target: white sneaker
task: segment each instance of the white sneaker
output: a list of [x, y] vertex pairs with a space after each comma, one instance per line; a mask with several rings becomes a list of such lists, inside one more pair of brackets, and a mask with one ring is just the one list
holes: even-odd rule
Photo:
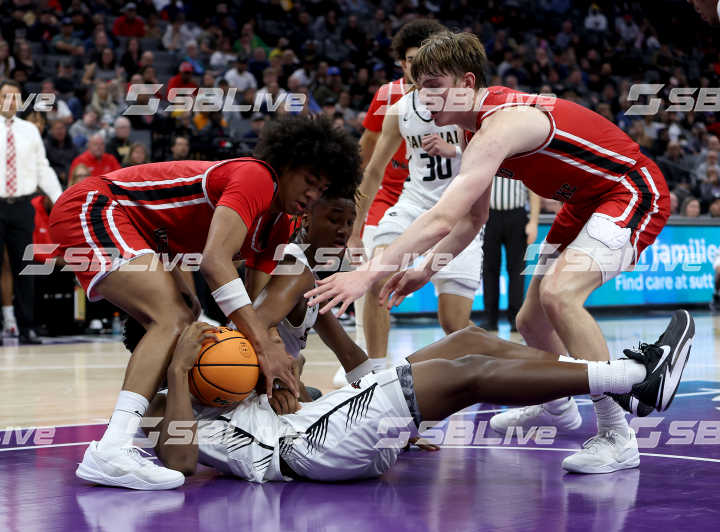
[[142, 490], [160, 490], [171, 489], [181, 486], [185, 480], [184, 475], [180, 472], [157, 465], [140, 454], [140, 449], [132, 446], [104, 451], [98, 450], [98, 442], [93, 441], [87, 449], [81, 462], [76, 471], [76, 477], [98, 484]]
[[590, 438], [583, 445], [583, 449], [576, 453], [565, 458], [562, 463], [562, 467], [569, 472], [578, 473], [609, 473], [625, 469], [638, 467], [640, 462], [637, 440], [634, 431], [630, 428], [628, 437], [623, 436], [613, 430]]
[[332, 382], [335, 387], [341, 388], [347, 385], [346, 375], [345, 371], [341, 365], [333, 376]]
[[550, 412], [542, 405], [535, 405], [524, 407], [510, 409], [495, 415], [490, 420], [490, 427], [497, 432], [504, 435], [510, 427], [522, 427], [525, 432], [532, 427], [544, 427], [549, 426], [556, 427], [560, 431], [570, 431], [579, 428], [582, 423], [582, 418], [580, 414], [575, 400], [571, 398], [569, 402], [569, 406], [560, 414], [554, 414]]
[[17, 323], [13, 317], [12, 319], [6, 318], [3, 323], [3, 328], [2, 335], [5, 337], [19, 337], [19, 331]]

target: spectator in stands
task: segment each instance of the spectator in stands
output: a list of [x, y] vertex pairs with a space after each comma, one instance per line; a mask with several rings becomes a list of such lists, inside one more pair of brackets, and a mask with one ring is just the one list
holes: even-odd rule
[[72, 186], [80, 182], [86, 178], [92, 176], [89, 168], [83, 164], [79, 162], [73, 169], [70, 175], [68, 182], [68, 187]]
[[82, 119], [77, 121], [70, 127], [69, 132], [71, 138], [74, 144], [79, 148], [81, 148], [85, 146], [91, 136], [102, 132], [102, 128], [99, 119], [98, 113], [93, 108], [87, 108]]
[[120, 164], [115, 157], [105, 152], [105, 140], [102, 134], [94, 134], [89, 139], [87, 143], [87, 150], [75, 158], [72, 163], [70, 169], [71, 176], [76, 165], [83, 163], [90, 171], [92, 177], [99, 176], [121, 168]]
[[116, 65], [115, 54], [111, 48], [107, 47], [101, 51], [99, 59], [94, 70], [94, 80], [107, 81], [117, 78], [119, 75]]
[[173, 140], [171, 147], [172, 160], [178, 161], [179, 160], [184, 160], [188, 159], [189, 154], [190, 150], [190, 145], [188, 137], [176, 135]]
[[127, 76], [130, 77], [139, 71], [142, 52], [139, 39], [137, 38], [130, 38], [127, 43], [126, 48], [121, 57], [120, 64], [123, 68]]
[[117, 37], [137, 37], [141, 38], [145, 36], [145, 21], [137, 15], [136, 4], [133, 2], [129, 2], [123, 9], [123, 14], [116, 19], [113, 25], [112, 32]]
[[48, 121], [62, 120], [67, 126], [73, 123], [73, 115], [67, 103], [59, 95], [56, 90], [52, 79], [45, 79], [41, 85], [41, 93], [46, 94], [52, 94], [54, 97], [54, 102], [52, 108], [48, 113]]
[[182, 11], [178, 11], [171, 24], [168, 25], [162, 38], [162, 43], [165, 49], [169, 51], [177, 51], [182, 50], [187, 42], [194, 39], [194, 35], [185, 22], [185, 16]]
[[95, 110], [99, 117], [101, 122], [108, 123], [112, 123], [119, 112], [119, 105], [114, 94], [111, 90], [110, 83], [105, 81], [100, 80], [95, 83], [90, 105], [91, 109]]
[[75, 75], [75, 69], [71, 60], [67, 59], [59, 62], [57, 69], [56, 76], [53, 80], [56, 89], [59, 94], [67, 95], [72, 92], [77, 84], [77, 78]]
[[240, 92], [244, 92], [249, 88], [256, 89], [257, 87], [257, 82], [255, 78], [247, 69], [248, 64], [247, 59], [238, 55], [234, 63], [234, 67], [225, 73], [224, 77], [228, 82], [230, 87], [236, 87]]
[[0, 78], [5, 78], [9, 77], [11, 71], [15, 70], [16, 64], [15, 60], [10, 54], [10, 49], [8, 44], [5, 40], [0, 40]]
[[27, 41], [23, 40], [16, 44], [15, 53], [15, 61], [16, 65], [21, 66], [25, 69], [28, 74], [28, 79], [33, 82], [40, 81], [43, 73], [41, 67], [33, 57], [31, 45]]
[[50, 126], [47, 137], [44, 142], [48, 161], [62, 184], [67, 184], [68, 180], [68, 171], [72, 162], [79, 153], [76, 147], [67, 133], [67, 127], [64, 121], [60, 120], [50, 121]]
[[169, 94], [170, 90], [180, 88], [186, 88], [197, 89], [198, 86], [193, 79], [193, 66], [188, 62], [184, 62], [179, 65], [178, 74], [169, 79], [167, 86], [167, 94]]
[[681, 211], [681, 215], [686, 217], [690, 217], [694, 218], [699, 216], [701, 211], [700, 204], [698, 199], [692, 196], [687, 196], [684, 200], [682, 204]]
[[123, 160], [123, 167], [127, 167], [141, 164], [145, 164], [150, 162], [148, 153], [146, 148], [144, 144], [140, 143], [135, 143], [131, 145], [131, 146], [127, 155]]
[[193, 40], [185, 42], [185, 53], [182, 58], [183, 61], [188, 63], [192, 66], [194, 74], [200, 76], [206, 71], [201, 57], [197, 41]]
[[115, 119], [114, 126], [114, 133], [106, 145], [106, 152], [113, 156], [119, 161], [124, 161], [130, 151], [132, 144], [130, 140], [131, 128], [130, 120], [124, 116], [120, 116]]
[[675, 192], [671, 192], [669, 193], [670, 203], [670, 213], [671, 215], [675, 215], [679, 214], [679, 200], [678, 196]]
[[670, 189], [676, 185], [681, 184], [690, 184], [690, 170], [691, 162], [688, 157], [684, 154], [682, 147], [678, 141], [670, 141], [667, 146], [667, 149], [664, 155], [658, 158], [658, 165], [662, 171]]
[[236, 62], [237, 54], [232, 49], [232, 43], [229, 37], [225, 35], [222, 35], [218, 48], [214, 51], [210, 57], [210, 66], [216, 70], [221, 71], [227, 70], [230, 65]]
[[700, 199], [703, 204], [707, 206], [720, 197], [720, 182], [719, 178], [720, 174], [720, 169], [716, 166], [711, 166], [706, 171], [703, 182], [701, 182], [699, 186], [700, 192]]
[[700, 161], [695, 170], [695, 174], [697, 181], [702, 182], [706, 180], [708, 175], [708, 170], [712, 168], [720, 172], [720, 166], [718, 160], [718, 152], [713, 150], [707, 150], [704, 157], [700, 159]]
[[80, 40], [73, 35], [74, 26], [73, 28], [72, 20], [68, 17], [64, 17], [61, 22], [61, 30], [59, 34], [54, 37], [51, 42], [51, 46], [56, 53], [77, 56], [85, 55], [85, 51]]

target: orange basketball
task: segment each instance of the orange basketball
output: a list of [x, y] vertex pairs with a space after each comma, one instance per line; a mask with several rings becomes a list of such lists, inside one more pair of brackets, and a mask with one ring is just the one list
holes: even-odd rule
[[235, 404], [249, 395], [256, 385], [259, 377], [259, 366], [256, 353], [251, 343], [240, 332], [227, 328], [222, 328], [216, 333], [219, 341], [204, 343], [197, 360], [189, 375], [190, 392], [202, 403], [211, 406], [225, 406]]

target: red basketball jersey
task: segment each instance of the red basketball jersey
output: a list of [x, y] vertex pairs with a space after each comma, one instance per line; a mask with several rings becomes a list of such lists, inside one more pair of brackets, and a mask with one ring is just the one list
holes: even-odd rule
[[229, 207], [240, 215], [248, 230], [239, 258], [249, 259], [250, 266], [259, 267], [266, 252], [271, 259], [276, 245], [288, 242], [292, 228], [292, 219], [288, 214], [269, 211], [277, 189], [277, 175], [267, 163], [251, 158], [240, 158], [222, 161], [185, 161], [153, 163], [129, 167], [102, 176], [115, 200], [120, 204], [138, 230], [156, 251], [174, 253], [199, 253], [204, 248], [214, 210], [218, 206]]
[[622, 211], [612, 214], [621, 225], [635, 228], [647, 214], [661, 209], [668, 194], [667, 185], [659, 172], [648, 172], [648, 168], [655, 168], [654, 163], [642, 153], [636, 143], [614, 124], [595, 112], [569, 101], [547, 96], [525, 93], [499, 86], [488, 87], [478, 106], [477, 125], [478, 131], [484, 120], [500, 110], [517, 106], [531, 106], [542, 110], [549, 118], [551, 125], [550, 133], [543, 143], [532, 151], [514, 156], [503, 161], [497, 174], [510, 178], [522, 180], [529, 188], [541, 196], [556, 199], [565, 203], [591, 206], [602, 198], [606, 199], [610, 196], [626, 197]]
[[[403, 189], [404, 184], [408, 177], [408, 168], [405, 151], [405, 143], [403, 142], [386, 167], [381, 185], [368, 212], [366, 223], [370, 225], [377, 225], [387, 209], [396, 203]], [[381, 86], [375, 93], [363, 123], [363, 128], [380, 134], [384, 118], [389, 108], [405, 94], [407, 86], [402, 78]]]

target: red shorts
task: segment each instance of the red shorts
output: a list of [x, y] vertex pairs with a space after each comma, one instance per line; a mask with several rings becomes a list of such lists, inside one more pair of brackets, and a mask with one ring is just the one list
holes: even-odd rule
[[627, 179], [631, 179], [636, 187], [627, 187], [620, 184], [615, 192], [599, 197], [597, 202], [578, 204], [565, 204], [557, 214], [546, 238], [546, 243], [558, 245], [558, 251], [562, 251], [573, 242], [593, 214], [601, 216], [611, 221], [620, 227], [631, 229], [630, 243], [634, 250], [634, 265], [645, 248], [653, 243], [665, 225], [670, 213], [669, 193], [664, 177], [659, 169], [652, 161], [646, 160], [641, 167], [628, 174]]
[[140, 255], [155, 253], [152, 247], [130, 220], [122, 206], [117, 203], [104, 180], [91, 177], [68, 189], [59, 199], [51, 211], [49, 227], [52, 242], [59, 243], [58, 253], [62, 256], [85, 290], [89, 300], [95, 301], [101, 298], [93, 292], [96, 284], [109, 274]]

